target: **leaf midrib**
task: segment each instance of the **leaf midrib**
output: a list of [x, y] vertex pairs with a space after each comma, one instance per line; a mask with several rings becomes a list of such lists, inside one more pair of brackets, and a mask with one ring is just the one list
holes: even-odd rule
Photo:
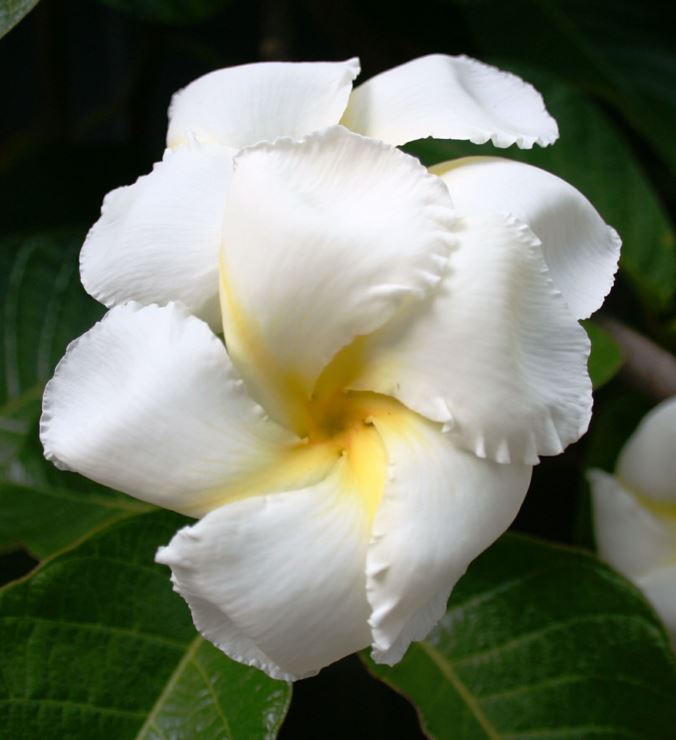
[[428, 656], [448, 681], [454, 688], [466, 705], [470, 712], [489, 740], [500, 740], [500, 736], [498, 732], [488, 719], [481, 708], [476, 697], [461, 680], [450, 661], [427, 642], [421, 642], [417, 644]]
[[198, 634], [191, 642], [170, 677], [136, 736], [135, 740], [143, 740], [148, 737], [147, 733], [152, 726], [159, 731], [162, 735], [166, 736], [160, 727], [156, 724], [156, 720], [161, 710], [188, 666], [192, 661], [212, 696], [226, 731], [226, 736], [231, 739], [232, 733], [227, 720], [219, 703], [213, 693], [213, 689], [204, 674], [203, 670], [194, 659], [204, 639]]

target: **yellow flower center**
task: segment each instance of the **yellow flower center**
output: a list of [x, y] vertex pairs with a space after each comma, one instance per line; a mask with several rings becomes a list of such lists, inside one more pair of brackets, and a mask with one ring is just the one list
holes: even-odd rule
[[227, 272], [221, 255], [220, 292], [226, 340], [229, 354], [252, 385], [255, 396], [292, 430], [298, 435], [299, 441], [284, 453], [282, 458], [238, 485], [237, 490], [216, 492], [221, 501], [225, 495], [230, 500], [266, 493], [293, 490], [317, 483], [342, 457], [346, 464], [342, 465], [344, 479], [342, 487], [348, 495], [358, 495], [370, 519], [374, 516], [383, 493], [387, 477], [387, 455], [377, 427], [378, 417], [389, 416], [389, 421], [404, 421], [411, 413], [395, 400], [375, 393], [345, 390], [359, 375], [364, 366], [363, 339], [359, 337], [337, 354], [318, 378], [309, 399], [299, 377], [293, 369], [280, 367], [263, 342], [254, 320], [243, 311], [227, 278]]
[[328, 396], [316, 395], [308, 404], [308, 443], [310, 447], [318, 446], [332, 450], [333, 454], [345, 457], [345, 490], [356, 492], [367, 509], [370, 519], [374, 516], [380, 502], [386, 484], [388, 461], [384, 445], [377, 428], [379, 421], [387, 420], [388, 424], [404, 425], [411, 413], [396, 400], [376, 393], [338, 390]]

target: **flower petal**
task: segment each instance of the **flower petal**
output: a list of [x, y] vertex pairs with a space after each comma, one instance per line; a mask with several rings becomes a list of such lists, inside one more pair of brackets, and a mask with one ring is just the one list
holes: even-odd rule
[[374, 416], [373, 422], [382, 436], [390, 463], [389, 479], [373, 527], [373, 539], [369, 547], [367, 562], [367, 591], [372, 610], [370, 621], [373, 635], [374, 660], [392, 665], [401, 658], [411, 641], [422, 639], [444, 613], [450, 591], [472, 560], [506, 530], [519, 510], [529, 485], [531, 468], [524, 465], [501, 465], [478, 458], [455, 447], [439, 426], [409, 412], [406, 423], [383, 416]]
[[676, 505], [676, 396], [663, 402], [645, 416], [638, 428], [624, 447], [619, 458], [616, 472], [619, 478], [630, 488], [657, 503]]
[[300, 427], [284, 400], [309, 397], [317, 377], [338, 350], [359, 334], [370, 333], [388, 320], [405, 300], [424, 298], [447, 268], [451, 241], [452, 206], [443, 182], [427, 173], [415, 159], [391, 147], [335, 127], [296, 142], [284, 140], [247, 149], [238, 155], [226, 209], [221, 280], [225, 335], [231, 357], [244, 376], [253, 394], [275, 419]]
[[167, 547], [159, 549], [156, 560], [172, 567], [174, 587], [190, 604], [195, 624], [204, 636], [235, 660], [259, 667], [273, 677], [292, 680], [315, 674], [320, 668], [370, 644], [364, 570], [369, 525], [367, 510], [358, 496], [346, 486], [346, 459], [341, 457], [325, 480], [310, 488], [248, 499], [218, 508], [193, 526], [180, 530]]
[[643, 592], [647, 599], [651, 603], [662, 620], [671, 638], [672, 645], [676, 648], [676, 562], [667, 566], [654, 570], [643, 576], [636, 578], [636, 584]]
[[621, 241], [615, 230], [608, 226], [584, 195], [563, 180], [537, 167], [501, 158], [472, 157], [439, 164], [431, 169], [446, 182], [458, 213], [465, 215], [495, 212], [509, 212], [528, 224], [541, 241], [543, 253], [553, 282], [562, 293], [575, 318], [586, 318], [599, 307], [612, 286], [617, 266]]
[[455, 444], [494, 461], [536, 463], [540, 454], [557, 454], [586, 430], [591, 414], [591, 386], [586, 366], [590, 343], [584, 331], [572, 317], [559, 292], [551, 284], [537, 238], [517, 219], [496, 216], [460, 220], [456, 233], [461, 246], [452, 255], [450, 272], [433, 298], [401, 314], [360, 346], [365, 371], [350, 386], [356, 389], [371, 390], [395, 397], [414, 410], [433, 420], [445, 423]]
[[218, 255], [221, 243], [223, 216], [227, 186], [231, 175], [232, 159], [223, 148], [192, 146], [173, 153], [169, 151], [149, 175], [139, 178], [133, 185], [116, 189], [106, 196], [99, 221], [90, 230], [81, 253], [81, 277], [87, 292], [109, 307], [131, 299], [145, 304], [180, 301], [194, 314], [206, 320], [214, 327], [220, 326], [218, 294]]
[[238, 149], [262, 141], [270, 141], [285, 136], [298, 138], [314, 131], [338, 123], [347, 103], [354, 79], [360, 71], [358, 58], [341, 62], [299, 63], [270, 62], [244, 65], [214, 71], [199, 78], [174, 95], [169, 111], [168, 146], [174, 148], [189, 142], [191, 136], [204, 143], [215, 143]]
[[558, 128], [554, 119], [547, 113], [541, 95], [531, 86], [516, 76], [464, 56], [449, 56], [436, 54], [419, 58], [381, 73], [354, 89], [341, 123], [354, 131], [396, 145], [427, 137], [468, 140], [480, 145], [490, 140], [498, 147], [506, 147], [516, 143], [521, 148], [530, 148], [536, 143], [544, 147], [558, 139]]
[[659, 516], [647, 508], [614, 477], [600, 470], [590, 470], [588, 476], [592, 491], [596, 544], [601, 557], [619, 571], [632, 578], [644, 575], [673, 561], [676, 555], [676, 522]]
[[[47, 458], [62, 468], [75, 471], [148, 502], [197, 516], [234, 497], [245, 495], [252, 487], [277, 491], [284, 471], [275, 468], [288, 464], [289, 449], [294, 442], [292, 435], [264, 417], [263, 410], [250, 399], [229, 362], [223, 343], [199, 320], [186, 314], [173, 303], [163, 308], [130, 304], [114, 308], [84, 336], [72, 343], [45, 391], [40, 433]], [[296, 482], [303, 479], [303, 465], [299, 474], [290, 476]]]

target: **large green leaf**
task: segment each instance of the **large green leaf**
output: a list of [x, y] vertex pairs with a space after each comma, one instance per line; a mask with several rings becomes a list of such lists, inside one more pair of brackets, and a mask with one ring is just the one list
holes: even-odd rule
[[39, 0], [0, 0], [0, 39], [7, 33], [33, 9], [37, 4]]
[[471, 740], [482, 738], [625, 738], [662, 740], [673, 735], [676, 719], [676, 663], [665, 634], [648, 605], [631, 585], [589, 555], [516, 535], [506, 535], [474, 563], [454, 591], [445, 618], [425, 641], [413, 645], [401, 662], [392, 669], [367, 662], [370, 671], [415, 702], [428, 735], [439, 740]]
[[524, 75], [543, 92], [547, 106], [559, 123], [561, 137], [552, 147], [524, 151], [512, 148], [506, 151], [497, 150], [490, 145], [478, 146], [463, 142], [425, 140], [406, 146], [407, 150], [419, 156], [427, 165], [457, 157], [474, 155], [503, 156], [528, 162], [553, 172], [574, 185], [589, 198], [607, 222], [616, 228], [623, 240], [621, 267], [647, 305], [659, 311], [665, 308], [673, 298], [676, 291], [676, 243], [673, 227], [665, 211], [631, 151], [605, 115], [578, 93], [541, 75], [526, 71]]
[[45, 562], [30, 578], [6, 587], [0, 594], [0, 736], [10, 738], [75, 738], [124, 740], [128, 738], [273, 738], [290, 701], [290, 686], [227, 659], [221, 652], [197, 636], [184, 601], [172, 591], [167, 569], [152, 563], [156, 547], [167, 542], [185, 519], [163, 511], [146, 514], [129, 516], [86, 540], [79, 547]]
[[85, 294], [79, 282], [77, 254], [84, 234], [71, 231], [56, 231], [37, 235], [4, 237], [0, 242], [0, 383], [0, 467], [13, 459], [23, 446], [39, 415], [43, 389], [68, 343], [92, 325], [103, 314], [103, 307]]

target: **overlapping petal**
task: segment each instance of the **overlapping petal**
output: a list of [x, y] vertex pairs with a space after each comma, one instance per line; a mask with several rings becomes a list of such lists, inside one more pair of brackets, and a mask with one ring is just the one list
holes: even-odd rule
[[672, 521], [647, 508], [632, 492], [625, 489], [615, 477], [599, 470], [593, 470], [588, 474], [592, 489], [596, 542], [600, 555], [621, 572], [632, 578], [643, 576], [658, 567], [663, 567], [676, 560], [676, 518]]
[[450, 56], [435, 54], [416, 59], [383, 72], [355, 88], [341, 123], [357, 132], [396, 145], [427, 137], [468, 140], [479, 145], [491, 140], [497, 147], [506, 147], [515, 143], [522, 148], [530, 148], [535, 144], [546, 146], [558, 139], [558, 129], [555, 120], [547, 113], [541, 96], [534, 88], [516, 76], [464, 56]]
[[46, 456], [60, 467], [77, 471], [96, 481], [157, 505], [198, 516], [227, 501], [257, 490], [280, 486], [285, 475], [295, 483], [312, 482], [325, 474], [324, 459], [315, 458], [312, 465], [297, 464], [288, 453], [296, 438], [266, 417], [259, 406], [248, 395], [229, 362], [224, 346], [202, 321], [187, 315], [176, 304], [161, 308], [128, 304], [112, 309], [103, 320], [70, 346], [45, 391], [41, 435]]
[[208, 321], [214, 328], [220, 325], [218, 294], [218, 260], [227, 187], [231, 176], [232, 162], [230, 154], [222, 148], [191, 145], [176, 152], [167, 152], [151, 173], [138, 179], [133, 185], [116, 189], [106, 196], [99, 221], [90, 230], [81, 253], [81, 275], [85, 290], [108, 307], [131, 300], [146, 304], [179, 301], [194, 314]]
[[556, 454], [586, 431], [591, 411], [591, 387], [586, 367], [590, 344], [584, 331], [573, 318], [559, 292], [553, 286], [537, 240], [529, 229], [514, 218], [495, 216], [460, 219], [455, 232], [460, 245], [452, 254], [450, 273], [431, 300], [402, 313], [382, 329], [361, 342], [358, 348], [363, 370], [351, 386], [393, 396], [430, 419], [445, 423], [451, 439], [463, 448], [495, 461], [536, 463], [539, 455]]
[[374, 659], [392, 665], [399, 660], [412, 640], [422, 639], [443, 614], [450, 591], [472, 560], [506, 530], [518, 512], [530, 482], [531, 466], [518, 464], [502, 465], [481, 459], [456, 447], [440, 426], [409, 412], [399, 416], [375, 415], [374, 423], [383, 440], [389, 459], [389, 473], [381, 504], [374, 521], [372, 542], [369, 547], [367, 563], [367, 592], [372, 611], [370, 622], [373, 633]]
[[276, 678], [296, 679], [316, 673], [321, 667], [370, 644], [364, 569], [368, 539], [368, 513], [357, 493], [349, 488], [346, 459], [340, 458], [327, 478], [310, 488], [248, 499], [216, 509], [196, 524], [179, 531], [168, 546], [159, 550], [157, 560], [172, 567], [175, 589], [190, 603], [194, 621], [202, 633], [232, 658], [262, 668]]
[[359, 73], [359, 60], [351, 59], [344, 62], [293, 63], [275, 62], [251, 64], [216, 70], [197, 79], [174, 95], [169, 111], [168, 147], [175, 148], [186, 143], [193, 137], [202, 143], [218, 144], [237, 149], [262, 141], [271, 141], [284, 136], [299, 138], [314, 131], [338, 123], [347, 103], [353, 80]]
[[[632, 580], [653, 606], [663, 621], [676, 646], [676, 513], [672, 505], [670, 512], [661, 501], [656, 505], [650, 498], [641, 496], [641, 492], [626, 490], [622, 481], [600, 470], [593, 470], [589, 473], [592, 495], [596, 543], [600, 556], [612, 566]], [[646, 418], [643, 423], [650, 429], [652, 420], [657, 415], [659, 424], [659, 408]], [[673, 456], [673, 448], [669, 448], [668, 464]], [[645, 435], [644, 428], [640, 428], [638, 434]], [[661, 467], [658, 460], [653, 459], [653, 463]], [[634, 448], [632, 455], [637, 453], [638, 448]]]
[[676, 646], [676, 489], [674, 453], [676, 446], [676, 397], [663, 402], [646, 415], [621, 452], [614, 477], [600, 470], [591, 470], [588, 475], [592, 492], [596, 545], [602, 558], [633, 581], [643, 592], [663, 620]]
[[647, 415], [624, 447], [618, 460], [616, 473], [623, 483], [655, 502], [676, 507], [676, 397], [662, 403]]
[[337, 351], [359, 334], [368, 334], [384, 324], [404, 302], [423, 298], [439, 282], [447, 267], [451, 243], [452, 206], [444, 183], [427, 173], [415, 159], [379, 142], [367, 139], [335, 126], [298, 142], [285, 140], [250, 148], [238, 155], [226, 208], [221, 273], [225, 337], [230, 354], [256, 397], [276, 419], [300, 428], [288, 404], [309, 396], [319, 374]]
[[542, 251], [554, 284], [562, 293], [575, 318], [586, 318], [600, 306], [613, 283], [619, 257], [620, 240], [615, 230], [606, 225], [591, 203], [574, 187], [550, 173], [529, 165], [500, 158], [470, 157], [439, 164], [431, 169], [446, 182], [458, 213], [465, 215], [495, 212], [509, 212], [529, 225], [542, 243]]

